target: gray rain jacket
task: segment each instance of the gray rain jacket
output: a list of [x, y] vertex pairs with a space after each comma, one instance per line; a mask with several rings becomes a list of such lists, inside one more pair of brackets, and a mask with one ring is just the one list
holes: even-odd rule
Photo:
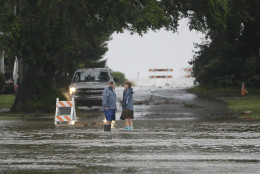
[[109, 87], [106, 87], [103, 92], [102, 97], [103, 95], [102, 99], [102, 103], [103, 111], [105, 111], [105, 108], [112, 109], [117, 109], [116, 102], [116, 94], [113, 88]]
[[128, 88], [130, 89], [125, 89], [123, 93], [123, 103], [122, 105], [123, 109], [133, 110], [133, 95], [134, 93], [133, 88]]

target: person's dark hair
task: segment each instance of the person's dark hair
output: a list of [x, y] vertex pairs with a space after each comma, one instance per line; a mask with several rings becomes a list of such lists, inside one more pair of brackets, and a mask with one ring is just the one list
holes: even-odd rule
[[123, 83], [128, 85], [128, 88], [131, 88], [132, 87], [132, 83], [130, 81], [126, 81]]

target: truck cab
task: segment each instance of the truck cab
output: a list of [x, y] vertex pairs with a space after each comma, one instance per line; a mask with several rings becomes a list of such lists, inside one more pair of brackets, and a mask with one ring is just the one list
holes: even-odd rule
[[[89, 68], [85, 69], [80, 69], [76, 70], [72, 79], [71, 85], [69, 87], [69, 94], [72, 99], [72, 96], [75, 100], [78, 106], [101, 106], [102, 104], [102, 94], [104, 89], [107, 85], [107, 83], [112, 77], [111, 73], [110, 73], [109, 69], [105, 68]], [[115, 79], [113, 80], [117, 81], [119, 80]]]

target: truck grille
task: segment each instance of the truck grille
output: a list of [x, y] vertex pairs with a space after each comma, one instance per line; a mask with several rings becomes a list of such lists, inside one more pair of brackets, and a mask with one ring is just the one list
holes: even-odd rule
[[102, 88], [80, 88], [82, 89], [77, 89], [76, 94], [77, 95], [101, 95], [102, 94], [104, 89]]

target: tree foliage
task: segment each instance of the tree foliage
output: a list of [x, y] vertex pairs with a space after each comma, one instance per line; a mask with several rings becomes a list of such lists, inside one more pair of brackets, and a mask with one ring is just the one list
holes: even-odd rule
[[234, 86], [241, 85], [241, 81], [245, 81], [248, 86], [260, 87], [260, 75], [259, 77], [260, 63], [259, 51], [260, 45], [260, 1], [256, 0], [251, 0], [249, 1], [243, 0], [173, 0], [162, 0], [162, 3], [167, 14], [182, 18], [184, 17], [189, 19], [189, 28], [204, 32], [206, 35], [205, 41], [201, 44], [195, 46], [199, 49], [194, 56], [193, 60], [190, 62], [193, 66], [193, 74], [196, 78], [196, 82], [201, 85], [222, 87], [227, 86]]
[[[17, 56], [19, 60], [23, 59], [23, 81], [20, 87], [12, 111], [48, 111], [50, 107], [30, 104], [40, 101], [54, 101], [48, 105], [54, 104], [56, 96], [61, 95], [55, 89], [60, 83], [61, 87], [77, 67], [104, 67], [106, 62], [102, 59], [107, 49], [106, 43], [113, 32], [122, 32], [126, 30], [141, 34], [146, 33], [149, 29], [154, 30], [163, 28], [176, 32], [178, 25], [178, 21], [182, 18], [189, 18], [189, 28], [201, 31], [206, 34], [205, 42], [197, 46], [199, 50], [190, 63], [194, 66], [193, 73], [198, 83], [202, 85], [233, 86], [243, 81], [252, 86], [260, 87], [259, 64], [260, 24], [260, 2], [256, 0], [163, 0], [100, 0], [96, 1], [90, 0], [77, 0], [73, 1], [59, 0], [0, 0], [0, 9], [0, 48], [5, 50], [9, 60]], [[49, 93], [45, 91], [55, 91]]]
[[1, 93], [6, 80], [4, 75], [1, 71], [0, 73], [0, 93]]
[[121, 86], [123, 86], [125, 81], [127, 80], [124, 73], [117, 71], [111, 73], [114, 79], [115, 78], [116, 78], [120, 81], [116, 82], [116, 85]]
[[40, 111], [50, 111], [49, 107], [34, 105], [30, 103], [46, 103], [41, 100], [54, 102], [48, 104], [54, 106], [56, 96], [61, 94], [45, 93], [45, 91], [55, 91], [56, 83], [64, 85], [61, 81], [68, 81], [67, 76], [72, 74], [75, 69], [79, 67], [104, 67], [106, 62], [101, 60], [107, 49], [106, 41], [110, 40], [110, 35], [114, 32], [121, 32], [126, 29], [141, 34], [147, 32], [148, 29], [156, 30], [162, 27], [168, 27], [169, 20], [163, 15], [164, 11], [156, 0], [122, 0], [118, 1], [110, 0], [98, 0], [100, 1], [86, 0], [69, 1], [61, 0], [0, 0], [0, 31], [4, 33], [0, 38], [0, 47], [5, 50], [9, 58], [13, 60], [15, 56], [23, 60], [23, 81], [20, 85], [19, 90], [12, 111], [27, 111], [31, 112]]
[[224, 23], [224, 28], [216, 28], [209, 26], [209, 31], [208, 35], [211, 40], [209, 43], [199, 45], [200, 51], [199, 50], [191, 62], [194, 66], [194, 73], [197, 82], [203, 85], [228, 86], [236, 86], [241, 85], [241, 81], [245, 81], [248, 86], [256, 87], [260, 87], [260, 78], [259, 74], [260, 66], [260, 59], [259, 55], [260, 43], [260, 20], [259, 16], [260, 6], [260, 2], [256, 0], [247, 1], [241, 0], [230, 0], [228, 3], [228, 11], [226, 15], [222, 16]]

